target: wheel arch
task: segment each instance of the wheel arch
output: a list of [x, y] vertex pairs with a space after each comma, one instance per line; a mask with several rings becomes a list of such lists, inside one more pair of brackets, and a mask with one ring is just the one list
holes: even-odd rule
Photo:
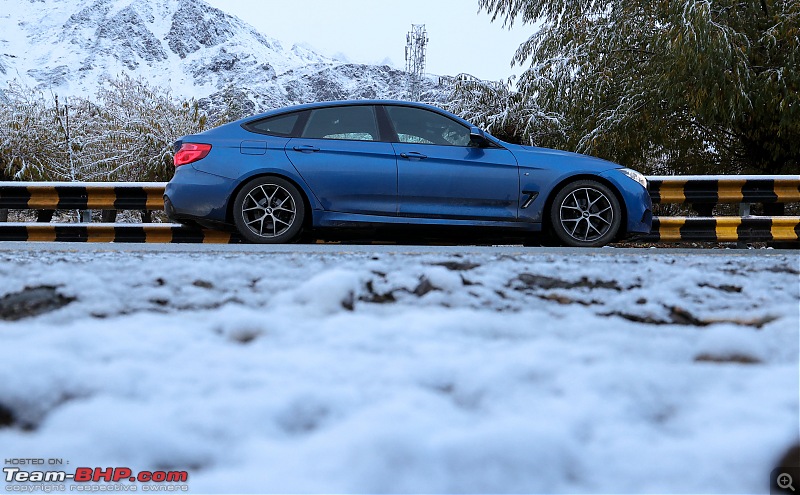
[[550, 219], [550, 213], [554, 199], [560, 190], [570, 183], [582, 180], [591, 180], [600, 183], [609, 188], [615, 196], [620, 205], [622, 218], [619, 231], [615, 239], [623, 238], [627, 233], [627, 227], [628, 215], [626, 203], [622, 195], [616, 186], [612, 182], [601, 176], [587, 173], [583, 173], [565, 177], [552, 188], [545, 202], [542, 212], [542, 231], [551, 231], [552, 227]]
[[313, 223], [313, 210], [307, 193], [304, 187], [291, 177], [287, 175], [273, 172], [262, 172], [249, 176], [239, 182], [230, 195], [226, 210], [226, 222], [234, 225], [233, 216], [234, 200], [245, 185], [254, 180], [267, 177], [273, 177], [285, 180], [294, 186], [300, 192], [307, 213], [303, 222], [303, 229], [308, 229], [312, 227]]

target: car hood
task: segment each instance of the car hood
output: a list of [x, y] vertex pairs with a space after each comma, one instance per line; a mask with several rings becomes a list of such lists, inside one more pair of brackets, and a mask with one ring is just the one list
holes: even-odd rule
[[546, 163], [551, 166], [555, 164], [562, 164], [574, 166], [578, 166], [583, 169], [598, 172], [602, 172], [606, 170], [624, 168], [620, 165], [603, 159], [577, 153], [538, 147], [504, 143], [507, 149], [513, 153], [517, 159], [520, 166], [527, 166], [536, 167], [541, 166]]

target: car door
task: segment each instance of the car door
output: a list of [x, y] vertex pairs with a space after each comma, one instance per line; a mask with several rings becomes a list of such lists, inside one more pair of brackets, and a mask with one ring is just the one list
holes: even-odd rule
[[385, 105], [386, 113], [396, 133], [393, 145], [397, 157], [399, 216], [456, 219], [478, 219], [484, 221], [512, 221], [517, 219], [520, 196], [519, 172], [516, 160], [511, 152], [501, 147], [470, 147], [470, 129], [447, 116], [428, 110], [414, 107]]
[[394, 150], [390, 143], [380, 141], [374, 105], [350, 105], [312, 109], [300, 137], [289, 140], [285, 148], [288, 157], [326, 210], [339, 212], [378, 215], [397, 215], [397, 165]]

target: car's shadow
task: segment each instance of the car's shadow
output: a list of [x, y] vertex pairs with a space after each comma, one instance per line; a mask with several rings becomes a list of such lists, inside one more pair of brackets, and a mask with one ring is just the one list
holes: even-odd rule
[[390, 228], [320, 229], [303, 233], [297, 243], [309, 244], [318, 243], [362, 244], [443, 245], [514, 245], [537, 246], [555, 246], [559, 243], [549, 235], [539, 232], [511, 233], [494, 228], [438, 226], [395, 226]]

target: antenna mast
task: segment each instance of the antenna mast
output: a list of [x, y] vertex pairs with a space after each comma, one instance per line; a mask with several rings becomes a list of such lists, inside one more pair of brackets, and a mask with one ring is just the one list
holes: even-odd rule
[[412, 29], [407, 35], [407, 40], [405, 52], [406, 68], [408, 75], [408, 99], [412, 101], [419, 101], [421, 94], [421, 85], [425, 71], [426, 47], [429, 40], [424, 24], [412, 24]]

